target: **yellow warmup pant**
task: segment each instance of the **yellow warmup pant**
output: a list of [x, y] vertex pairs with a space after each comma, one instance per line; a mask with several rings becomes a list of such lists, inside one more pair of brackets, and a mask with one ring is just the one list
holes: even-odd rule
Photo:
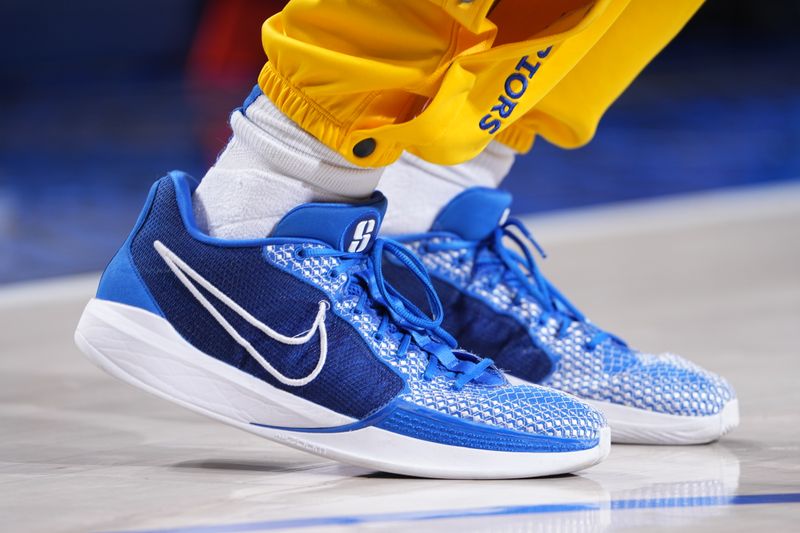
[[655, 55], [674, 37], [703, 1], [697, 0], [501, 0], [496, 5], [493, 0], [291, 0], [282, 12], [265, 21], [261, 35], [268, 60], [258, 79], [265, 94], [288, 116], [315, 137], [357, 165], [374, 167], [390, 164], [405, 150], [433, 163], [452, 165], [474, 158], [495, 138], [520, 152], [528, 152], [537, 134], [563, 148], [578, 147], [590, 141], [604, 112]]

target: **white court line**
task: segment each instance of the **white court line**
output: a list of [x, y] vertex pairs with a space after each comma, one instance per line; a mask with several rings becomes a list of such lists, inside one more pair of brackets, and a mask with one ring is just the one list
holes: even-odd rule
[[[522, 217], [544, 245], [573, 241], [655, 233], [678, 229], [720, 224], [736, 220], [755, 220], [800, 214], [800, 180], [786, 183], [725, 189], [692, 194], [610, 204], [594, 207], [580, 208]], [[0, 287], [0, 309], [35, 306], [41, 304], [88, 300], [95, 292], [100, 272], [11, 284]], [[800, 245], [800, 228], [798, 228], [798, 245]]]

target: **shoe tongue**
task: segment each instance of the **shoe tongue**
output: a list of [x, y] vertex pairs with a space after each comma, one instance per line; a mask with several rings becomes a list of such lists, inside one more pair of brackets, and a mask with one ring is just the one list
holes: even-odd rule
[[510, 193], [500, 190], [481, 187], [474, 187], [466, 190], [455, 197], [442, 209], [431, 227], [431, 231], [440, 231], [454, 233], [466, 240], [475, 241], [484, 239], [500, 224], [504, 222], [510, 208], [512, 198]]
[[338, 250], [353, 252], [365, 252], [369, 250], [378, 234], [381, 222], [387, 207], [386, 198], [377, 190], [366, 202], [358, 204], [330, 203], [310, 203], [301, 205], [293, 209], [282, 218], [273, 231], [271, 237], [287, 237], [319, 240]]

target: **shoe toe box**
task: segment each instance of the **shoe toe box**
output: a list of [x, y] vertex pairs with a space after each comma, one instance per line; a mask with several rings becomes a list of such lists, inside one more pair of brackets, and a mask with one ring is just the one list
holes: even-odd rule
[[736, 398], [735, 391], [725, 379], [679, 356], [672, 354], [640, 354], [638, 363], [615, 377], [613, 387], [615, 391], [622, 392], [623, 398], [635, 406], [662, 413], [686, 416], [708, 416], [718, 414], [732, 400]]
[[588, 449], [596, 446], [607, 423], [604, 417], [599, 411], [572, 395], [537, 385], [518, 385], [486, 386], [472, 384], [457, 392], [445, 385], [439, 386], [433, 382], [426, 385], [423, 390], [413, 391], [407, 399], [416, 404], [460, 420], [479, 425], [484, 429], [493, 430], [512, 436], [540, 438], [544, 446], [566, 450]]
[[505, 405], [504, 410], [489, 418], [489, 422], [498, 425], [506, 424], [519, 431], [559, 438], [592, 440], [598, 438], [601, 429], [607, 425], [605, 418], [599, 411], [572, 395], [543, 386], [533, 385], [519, 385], [504, 388], [494, 394], [492, 400], [500, 405]]

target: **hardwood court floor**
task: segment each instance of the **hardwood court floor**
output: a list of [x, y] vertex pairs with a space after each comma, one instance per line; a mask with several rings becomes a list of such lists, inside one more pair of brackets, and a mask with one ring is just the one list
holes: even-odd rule
[[795, 531], [800, 514], [800, 185], [784, 185], [572, 212], [533, 219], [530, 226], [551, 255], [542, 268], [595, 322], [646, 350], [678, 352], [728, 377], [739, 391], [742, 426], [716, 444], [690, 447], [614, 446], [607, 462], [576, 475], [534, 480], [466, 482], [403, 478], [340, 465], [271, 443], [211, 421], [115, 381], [85, 361], [71, 342], [72, 332], [85, 301], [92, 294], [95, 275], [7, 287], [0, 292], [0, 530], [17, 532], [128, 531], [253, 531], [288, 529], [332, 531], [377, 529], [431, 531], [615, 531], [622, 530]]

